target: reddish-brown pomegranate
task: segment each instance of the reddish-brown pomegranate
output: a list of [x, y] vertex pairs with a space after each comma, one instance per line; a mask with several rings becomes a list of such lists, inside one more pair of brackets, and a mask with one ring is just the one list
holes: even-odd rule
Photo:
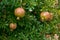
[[51, 36], [48, 34], [47, 33], [46, 38], [49, 38]]
[[11, 31], [15, 29], [16, 29], [17, 25], [16, 23], [10, 23], [9, 28], [10, 26]]
[[19, 7], [20, 8], [16, 8], [14, 12], [15, 16], [20, 17], [20, 18], [25, 16], [25, 10], [24, 9]]
[[51, 13], [47, 12], [43, 12], [40, 14], [41, 20], [42, 21], [48, 21], [52, 20], [53, 17]]

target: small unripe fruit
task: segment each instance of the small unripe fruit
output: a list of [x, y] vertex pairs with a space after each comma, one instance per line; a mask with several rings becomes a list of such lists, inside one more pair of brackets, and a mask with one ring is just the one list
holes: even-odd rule
[[16, 17], [20, 17], [21, 18], [25, 16], [25, 10], [24, 9], [19, 7], [20, 8], [16, 8], [14, 12], [14, 13]]
[[43, 12], [40, 14], [41, 20], [42, 21], [48, 21], [52, 20], [53, 17], [51, 13], [47, 12]]
[[10, 23], [10, 25], [9, 26], [11, 31], [15, 30], [17, 28], [17, 24], [15, 23]]

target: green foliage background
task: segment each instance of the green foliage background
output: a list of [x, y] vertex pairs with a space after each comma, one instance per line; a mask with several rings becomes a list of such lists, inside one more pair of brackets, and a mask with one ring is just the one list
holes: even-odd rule
[[[60, 34], [60, 30], [59, 32], [60, 29], [56, 26], [56, 24], [60, 23], [60, 13], [59, 9], [60, 11], [59, 5], [54, 5], [56, 4], [55, 0], [0, 0], [0, 40], [47, 40], [45, 38], [45, 34], [47, 34], [54, 35], [55, 33]], [[40, 19], [40, 13], [43, 11], [47, 11], [52, 12], [53, 16], [53, 20], [52, 20], [49, 22], [41, 22]], [[14, 10], [19, 7], [21, 7], [21, 6], [25, 9], [26, 13], [25, 17], [20, 20], [17, 20], [15, 15], [14, 14]], [[17, 27], [16, 30], [15, 30], [12, 32], [10, 31], [9, 24], [13, 22], [13, 23], [17, 23]], [[32, 12], [29, 11], [32, 10]], [[59, 27], [60, 27], [60, 26], [59, 25]]]

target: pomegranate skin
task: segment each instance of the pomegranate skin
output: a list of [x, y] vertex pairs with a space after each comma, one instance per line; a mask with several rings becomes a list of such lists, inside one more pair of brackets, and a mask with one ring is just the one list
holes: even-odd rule
[[24, 17], [25, 15], [25, 10], [22, 8], [16, 8], [14, 12], [15, 14], [15, 16], [20, 17]]

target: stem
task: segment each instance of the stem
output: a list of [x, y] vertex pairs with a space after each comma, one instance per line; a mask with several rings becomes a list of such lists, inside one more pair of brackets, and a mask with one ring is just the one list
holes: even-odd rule
[[21, 9], [22, 7], [22, 0], [21, 1]]
[[20, 17], [17, 17], [17, 20], [20, 20]]

